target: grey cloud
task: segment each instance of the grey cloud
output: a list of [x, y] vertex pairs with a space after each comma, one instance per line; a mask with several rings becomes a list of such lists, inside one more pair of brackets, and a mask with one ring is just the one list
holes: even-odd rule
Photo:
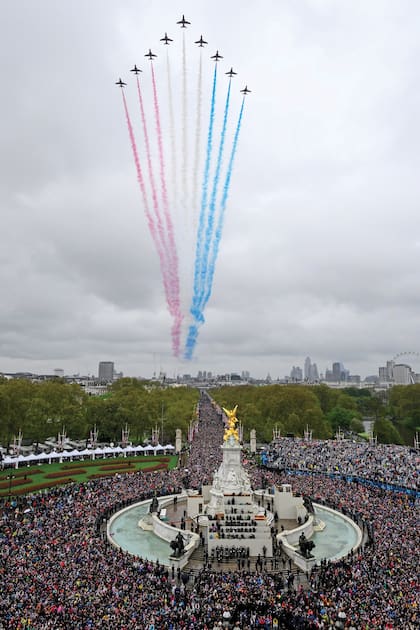
[[[95, 371], [99, 359], [111, 359], [127, 373], [146, 375], [161, 367], [171, 371], [248, 369], [257, 375], [282, 375], [309, 353], [323, 371], [331, 360], [341, 360], [355, 372], [370, 373], [399, 350], [417, 349], [419, 300], [418, 273], [420, 249], [418, 129], [418, 3], [354, 2], [348, 5], [310, 0], [301, 3], [266, 1], [261, 8], [253, 2], [212, 3], [188, 0], [181, 10], [192, 19], [191, 36], [203, 34], [224, 56], [223, 64], [238, 70], [235, 91], [246, 82], [253, 91], [247, 100], [212, 293], [193, 363], [171, 358], [169, 316], [165, 303], [158, 258], [145, 220], [119, 94], [113, 83], [119, 76], [127, 80], [132, 63], [143, 65], [144, 53], [151, 45], [160, 54], [156, 65], [159, 89], [164, 90], [164, 56], [158, 40], [166, 29], [178, 39], [176, 7], [170, 2], [100, 1], [61, 3], [45, 0], [41, 2], [3, 2], [0, 65], [5, 82], [2, 101], [2, 155], [0, 159], [0, 203], [2, 222], [0, 237], [0, 369]], [[187, 252], [189, 226], [177, 216], [176, 227]], [[190, 95], [195, 88], [196, 71], [191, 52], [188, 78]], [[175, 87], [180, 90], [180, 71], [174, 61]], [[133, 90], [126, 90], [130, 108], [135, 112]], [[181, 49], [175, 42], [174, 59]]]

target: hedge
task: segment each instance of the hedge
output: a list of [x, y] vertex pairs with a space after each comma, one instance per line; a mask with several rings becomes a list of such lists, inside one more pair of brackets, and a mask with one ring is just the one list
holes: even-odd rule
[[[88, 467], [104, 465], [117, 465], [118, 461], [114, 464], [108, 464], [104, 462], [109, 462], [114, 460], [114, 458], [103, 458], [99, 457], [94, 460], [79, 460], [71, 464], [71, 463], [63, 465], [62, 470], [70, 470], [77, 466], [83, 465], [83, 467]], [[125, 465], [129, 463], [138, 463], [146, 461], [147, 462], [164, 462], [169, 463], [170, 459], [170, 456], [141, 456], [133, 458], [124, 458], [119, 464]]]
[[8, 489], [9, 487], [13, 488], [17, 486], [20, 486], [25, 485], [29, 483], [32, 483], [32, 479], [26, 479], [22, 478], [9, 480], [0, 483], [0, 490], [3, 489]]
[[[119, 473], [122, 474], [132, 473], [137, 472], [134, 470], [121, 469], [117, 470], [100, 473], [96, 473], [89, 475], [89, 479], [95, 479], [114, 475]], [[166, 470], [166, 467], [164, 463], [146, 468], [141, 469], [141, 472], [154, 472], [160, 470]]]
[[[7, 469], [10, 470], [10, 474], [13, 474], [14, 477], [17, 478], [23, 477], [31, 475], [39, 474], [44, 471], [41, 471], [43, 470], [38, 468], [36, 469], [25, 470], [19, 469]], [[6, 474], [0, 474], [0, 481], [1, 481], [6, 478]], [[16, 471], [12, 473], [12, 470]], [[8, 471], [7, 476], [9, 473]]]
[[[31, 493], [41, 490], [51, 488], [61, 484], [72, 483], [74, 480], [70, 478], [64, 478], [66, 479], [52, 481], [33, 485], [29, 488], [19, 488], [13, 492], [13, 496]], [[7, 492], [2, 492], [0, 495], [4, 497], [7, 496]]]
[[46, 474], [44, 478], [50, 479], [54, 479], [67, 477], [73, 475], [85, 474], [87, 472], [85, 469], [81, 468], [75, 468], [75, 469], [67, 471], [59, 471], [51, 473]]
[[109, 470], [111, 471], [117, 469], [121, 469], [134, 470], [135, 468], [134, 464], [130, 462], [127, 464], [122, 463], [118, 464], [118, 463], [111, 465], [100, 465], [99, 468], [101, 470]]

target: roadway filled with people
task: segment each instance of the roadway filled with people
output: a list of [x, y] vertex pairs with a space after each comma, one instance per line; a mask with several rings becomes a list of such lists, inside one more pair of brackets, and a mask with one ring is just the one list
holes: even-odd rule
[[[363, 547], [336, 563], [324, 562], [301, 581], [289, 570], [266, 573], [263, 563], [238, 562], [238, 570], [227, 572], [210, 570], [207, 564], [197, 575], [178, 571], [123, 552], [110, 545], [103, 531], [102, 521], [117, 509], [144, 498], [175, 493], [184, 485], [195, 488], [209, 482], [221, 459], [223, 423], [220, 411], [205, 396], [200, 402], [200, 419], [186, 466], [169, 472], [135, 473], [74, 484], [3, 503], [0, 510], [0, 628], [21, 630], [168, 629], [260, 628], [307, 629], [340, 627], [361, 630], [376, 628], [417, 628], [419, 620], [418, 547], [418, 504], [415, 498], [402, 492], [392, 492], [339, 478], [316, 475], [299, 476], [250, 464], [248, 471], [254, 487], [263, 487], [288, 481], [295, 491], [311, 495], [316, 502], [324, 502], [368, 524], [369, 534]], [[395, 447], [399, 479], [406, 477], [402, 468], [406, 459], [398, 457], [400, 447]], [[370, 472], [370, 461], [359, 469], [366, 477]], [[290, 450], [299, 462], [298, 442]], [[343, 456], [337, 449], [338, 466]], [[302, 461], [308, 454], [302, 447]]]

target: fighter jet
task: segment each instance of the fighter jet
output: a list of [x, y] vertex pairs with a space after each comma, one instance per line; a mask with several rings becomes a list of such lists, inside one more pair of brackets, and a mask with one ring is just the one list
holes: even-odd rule
[[246, 85], [245, 88], [242, 90], [239, 91], [245, 95], [251, 92], [252, 91], [248, 89]]
[[199, 47], [204, 47], [204, 45], [208, 43], [207, 41], [203, 40], [203, 36], [201, 35], [199, 41], [198, 39], [195, 43], [199, 45]]
[[121, 79], [120, 77], [118, 82], [114, 83], [122, 88], [124, 86], [126, 86], [126, 82], [125, 84]]
[[150, 48], [149, 47], [149, 51], [146, 55], [145, 53], [145, 57], [148, 57], [152, 62], [153, 58], [157, 57], [157, 55], [153, 53], [152, 52]]
[[211, 56], [211, 59], [213, 59], [217, 62], [218, 60], [223, 58], [219, 53], [219, 51], [217, 50], [215, 55]]
[[229, 75], [230, 79], [231, 78], [235, 75], [238, 74], [232, 70], [234, 69], [232, 68], [231, 67], [230, 71], [229, 71], [224, 74]]
[[162, 41], [163, 41], [165, 45], [169, 45], [169, 41], [170, 42], [174, 41], [172, 39], [168, 37], [167, 33], [165, 31], [165, 36], [159, 40]]
[[190, 22], [185, 19], [184, 15], [182, 15], [182, 19], [181, 20], [177, 22], [177, 24], [181, 24], [181, 28], [186, 28], [186, 25], [190, 25]]
[[134, 65], [133, 69], [129, 70], [137, 75], [141, 72], [142, 72], [142, 70], [136, 67], [138, 66]]

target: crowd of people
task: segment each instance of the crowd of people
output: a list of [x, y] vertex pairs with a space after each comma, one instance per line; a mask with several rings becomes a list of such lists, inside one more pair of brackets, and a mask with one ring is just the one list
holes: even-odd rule
[[366, 442], [358, 442], [350, 440], [310, 440], [284, 438], [275, 441], [266, 452], [267, 462], [278, 467], [297, 470], [312, 470], [325, 473], [337, 473], [365, 477], [375, 481], [402, 486], [419, 490], [420, 482], [420, 455], [417, 449], [396, 445], [374, 444]]
[[[210, 570], [208, 565], [193, 576], [125, 553], [110, 546], [99, 525], [115, 508], [147, 497], [175, 493], [186, 483], [195, 489], [208, 482], [221, 460], [223, 423], [220, 411], [205, 397], [201, 400], [198, 430], [192, 443], [186, 468], [164, 472], [145, 473], [139, 472], [79, 483], [3, 503], [0, 509], [0, 629], [11, 630], [174, 630], [183, 629], [212, 630], [220, 628], [275, 628], [309, 630], [317, 628], [352, 628], [358, 630], [419, 628], [418, 547], [418, 504], [415, 497], [326, 476], [296, 476], [252, 465], [249, 469], [253, 487], [265, 487], [287, 481], [296, 491], [312, 495], [316, 502], [325, 502], [371, 523], [374, 534], [365, 546], [339, 562], [324, 562], [298, 583], [284, 572], [251, 571], [249, 563], [238, 563], [238, 570], [227, 572]], [[295, 443], [290, 446], [291, 457], [303, 462], [308, 454]], [[396, 475], [403, 475], [403, 456], [395, 467]], [[370, 470], [370, 461], [359, 469], [368, 477]], [[317, 444], [320, 451], [331, 446], [321, 442]], [[338, 453], [339, 467], [343, 461]]]

